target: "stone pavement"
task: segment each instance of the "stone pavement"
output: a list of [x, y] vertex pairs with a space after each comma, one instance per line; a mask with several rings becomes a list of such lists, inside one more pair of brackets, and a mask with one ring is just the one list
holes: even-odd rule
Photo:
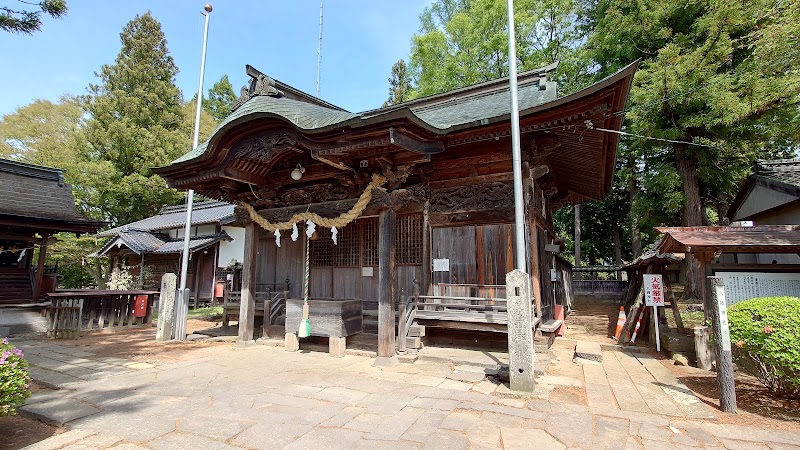
[[191, 350], [190, 359], [153, 365], [96, 356], [48, 342], [15, 341], [31, 359], [33, 375], [60, 389], [37, 392], [20, 411], [66, 427], [70, 430], [28, 447], [32, 449], [236, 449], [441, 448], [445, 449], [686, 448], [752, 448], [799, 449], [800, 433], [716, 423], [714, 410], [702, 403], [650, 354], [604, 350], [602, 363], [573, 363], [574, 343], [561, 339], [554, 346], [546, 373], [537, 377], [536, 391], [530, 396], [517, 396], [487, 375], [489, 362], [502, 356], [482, 354], [457, 364], [437, 359], [450, 351], [428, 352], [436, 356], [391, 368], [374, 368], [372, 358], [353, 355], [335, 359], [322, 352], [287, 352], [278, 346], [262, 345], [234, 348], [228, 343]]

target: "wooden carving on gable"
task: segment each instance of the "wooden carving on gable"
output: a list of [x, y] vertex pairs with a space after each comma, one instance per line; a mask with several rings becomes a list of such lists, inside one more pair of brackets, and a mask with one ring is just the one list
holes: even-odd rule
[[239, 158], [246, 159], [257, 159], [266, 162], [270, 161], [276, 154], [297, 146], [299, 140], [297, 135], [293, 133], [271, 133], [247, 139], [238, 144], [234, 149], [234, 155]]
[[431, 191], [430, 212], [479, 211], [513, 207], [513, 192], [511, 183], [496, 182], [488, 184], [452, 187], [438, 189]]

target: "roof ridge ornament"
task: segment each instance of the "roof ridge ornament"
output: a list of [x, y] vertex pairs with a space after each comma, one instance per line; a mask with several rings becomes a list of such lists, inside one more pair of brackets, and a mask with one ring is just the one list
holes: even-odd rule
[[246, 65], [246, 74], [251, 77], [247, 86], [242, 87], [239, 97], [232, 107], [231, 112], [236, 110], [252, 98], [258, 96], [284, 97], [283, 92], [276, 88], [276, 84], [275, 80], [266, 75], [249, 65]]

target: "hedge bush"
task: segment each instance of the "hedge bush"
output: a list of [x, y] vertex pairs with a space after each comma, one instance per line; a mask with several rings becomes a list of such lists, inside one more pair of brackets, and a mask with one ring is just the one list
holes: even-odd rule
[[800, 398], [800, 298], [792, 297], [769, 297], [748, 300], [737, 303], [729, 307], [729, 319], [733, 356], [737, 365], [754, 375], [773, 393], [779, 396], [793, 398]]
[[3, 338], [2, 343], [0, 343], [0, 417], [15, 414], [15, 407], [25, 402], [30, 394], [30, 378], [28, 372], [28, 365], [24, 358], [23, 352], [8, 343], [7, 338]]

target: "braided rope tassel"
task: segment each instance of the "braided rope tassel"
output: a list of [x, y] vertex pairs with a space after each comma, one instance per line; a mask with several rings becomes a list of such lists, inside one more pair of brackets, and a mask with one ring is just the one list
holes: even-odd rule
[[308, 236], [305, 244], [305, 259], [304, 276], [303, 299], [302, 320], [301, 320], [298, 332], [298, 337], [302, 338], [310, 336], [309, 305], [308, 306], [309, 294], [310, 266], [310, 239]]

